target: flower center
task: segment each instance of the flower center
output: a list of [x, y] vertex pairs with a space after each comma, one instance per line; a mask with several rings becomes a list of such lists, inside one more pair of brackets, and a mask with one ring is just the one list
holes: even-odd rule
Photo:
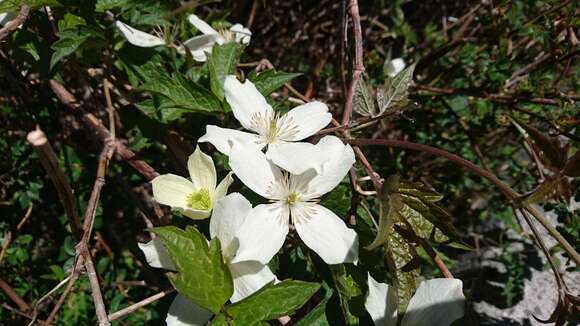
[[261, 141], [266, 144], [271, 144], [279, 140], [283, 140], [292, 141], [294, 137], [299, 131], [292, 118], [287, 115], [280, 116], [278, 113], [270, 112], [264, 114], [260, 112], [254, 115], [251, 120], [252, 128], [255, 132], [259, 133], [261, 137]]
[[186, 200], [187, 202], [187, 206], [192, 209], [201, 210], [209, 210], [212, 204], [210, 195], [208, 189], [203, 188], [199, 190], [188, 195]]
[[301, 196], [299, 193], [295, 192], [291, 192], [287, 195], [286, 200], [287, 204], [291, 205], [296, 203], [300, 201], [301, 197]]

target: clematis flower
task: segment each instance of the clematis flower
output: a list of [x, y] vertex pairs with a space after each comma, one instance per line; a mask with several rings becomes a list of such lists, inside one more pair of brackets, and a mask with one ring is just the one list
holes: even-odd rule
[[[416, 292], [410, 301], [401, 323], [401, 326], [427, 326], [436, 325], [447, 326], [457, 319], [463, 316], [464, 312], [464, 304], [465, 298], [462, 292], [462, 281], [457, 279], [440, 278], [425, 281], [420, 284]], [[368, 274], [368, 281], [369, 292], [365, 303], [365, 307], [373, 319], [375, 326], [396, 326], [398, 317], [397, 314], [397, 305], [395, 289], [386, 284], [377, 282]]]
[[[251, 81], [247, 80], [243, 83], [239, 82], [235, 76], [227, 76], [224, 83], [224, 91], [226, 100], [232, 109], [234, 116], [248, 132], [241, 131], [210, 125], [206, 126], [206, 134], [199, 139], [200, 142], [210, 142], [222, 153], [229, 156], [231, 148], [231, 140], [237, 138], [249, 145], [253, 145], [260, 150], [267, 147], [266, 157], [282, 168], [295, 174], [299, 174], [311, 167], [318, 168], [318, 162], [322, 163], [320, 156], [315, 156], [316, 152], [312, 151], [312, 144], [299, 141], [311, 136], [327, 126], [332, 117], [326, 104], [316, 101], [301, 105], [292, 109], [285, 114], [279, 114], [275, 112]], [[297, 153], [305, 160], [300, 163], [294, 158]]]
[[[256, 261], [240, 261], [232, 264], [232, 259], [241, 253], [237, 237], [237, 232], [250, 217], [252, 207], [248, 200], [238, 193], [232, 193], [219, 201], [215, 208], [210, 221], [210, 234], [211, 238], [217, 237], [220, 241], [222, 250], [222, 256], [230, 270], [233, 279], [234, 291], [230, 300], [235, 303], [252, 294], [270, 282], [277, 281], [276, 277], [267, 266]], [[185, 296], [178, 294], [170, 307], [166, 321], [168, 326], [183, 325], [204, 325], [210, 318], [212, 313], [192, 302]], [[159, 239], [155, 238], [150, 242], [139, 245], [149, 263], [152, 267], [176, 270], [168, 253]]]
[[[235, 24], [229, 29], [221, 29], [217, 31], [195, 15], [192, 14], [188, 16], [188, 21], [198, 29], [203, 35], [196, 36], [184, 42], [182, 46], [177, 47], [178, 52], [184, 55], [187, 48], [190, 51], [194, 60], [202, 62], [206, 61], [207, 57], [206, 53], [211, 53], [212, 48], [215, 43], [220, 44], [231, 42], [235, 42], [243, 44], [249, 44], [251, 37], [251, 32], [240, 24]], [[136, 29], [118, 20], [115, 24], [120, 33], [132, 44], [139, 47], [154, 47], [163, 45], [167, 45], [166, 41], [162, 38]]]
[[325, 136], [315, 147], [317, 151], [333, 158], [324, 163], [320, 174], [312, 168], [298, 175], [283, 171], [266, 158], [265, 154], [260, 151], [258, 147], [248, 146], [235, 140], [231, 150], [229, 163], [236, 176], [248, 187], [261, 196], [271, 201], [271, 203], [255, 206], [247, 221], [239, 232], [240, 252], [233, 261], [255, 260], [265, 264], [272, 258], [281, 247], [289, 230], [289, 223], [293, 223], [300, 238], [328, 264], [336, 264], [348, 262], [356, 262], [358, 258], [358, 236], [342, 220], [331, 211], [318, 203], [320, 197], [335, 188], [342, 180], [355, 161], [352, 147], [345, 145], [335, 136]]
[[203, 219], [209, 217], [213, 206], [218, 200], [225, 196], [229, 187], [233, 181], [233, 179], [230, 172], [216, 188], [217, 179], [215, 167], [212, 158], [204, 153], [197, 147], [193, 154], [188, 158], [188, 168], [191, 181], [178, 175], [170, 174], [161, 175], [152, 180], [152, 185], [154, 198], [158, 203], [170, 206], [174, 211], [178, 211], [191, 218], [196, 219]]

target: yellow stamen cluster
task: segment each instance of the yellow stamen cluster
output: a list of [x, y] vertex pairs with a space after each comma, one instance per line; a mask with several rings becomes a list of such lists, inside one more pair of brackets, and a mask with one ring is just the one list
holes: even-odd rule
[[187, 206], [192, 209], [201, 210], [207, 210], [211, 209], [211, 205], [212, 203], [210, 195], [208, 189], [203, 188], [199, 190], [188, 195], [186, 200], [187, 202]]

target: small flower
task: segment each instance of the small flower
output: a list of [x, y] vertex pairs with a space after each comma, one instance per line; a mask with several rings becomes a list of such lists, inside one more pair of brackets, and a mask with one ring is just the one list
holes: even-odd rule
[[[178, 52], [184, 55], [186, 54], [185, 49], [190, 51], [194, 60], [202, 62], [207, 60], [207, 53], [211, 53], [212, 48], [214, 44], [222, 44], [230, 42], [235, 42], [243, 44], [249, 44], [251, 37], [251, 32], [240, 24], [235, 24], [229, 29], [221, 29], [217, 31], [195, 15], [188, 15], [188, 21], [205, 35], [196, 36], [184, 42], [182, 46], [177, 47]], [[161, 37], [144, 32], [134, 28], [120, 21], [116, 21], [115, 25], [121, 34], [132, 44], [139, 47], [154, 47], [163, 45], [167, 45], [166, 41]]]
[[188, 21], [198, 29], [203, 35], [194, 37], [185, 42], [184, 45], [191, 51], [193, 58], [197, 61], [206, 61], [207, 59], [206, 53], [211, 53], [211, 49], [215, 43], [220, 45], [230, 42], [234, 42], [246, 45], [250, 42], [252, 34], [250, 30], [244, 27], [240, 24], [236, 24], [227, 29], [223, 28], [218, 30], [213, 29], [210, 25], [193, 14], [188, 15]]
[[403, 70], [405, 69], [406, 65], [405, 61], [401, 58], [396, 58], [385, 62], [384, 66], [388, 76], [392, 78], [396, 76], [398, 74]]
[[[255, 260], [266, 264], [281, 247], [289, 230], [289, 223], [293, 223], [300, 238], [328, 264], [336, 264], [348, 262], [356, 262], [358, 258], [358, 240], [356, 232], [346, 226], [344, 222], [330, 210], [318, 204], [319, 198], [337, 186], [348, 172], [355, 160], [352, 148], [333, 136], [326, 136], [314, 147], [318, 153], [334, 158], [323, 163], [321, 174], [312, 169], [298, 175], [281, 171], [276, 165], [272, 164], [258, 148], [234, 142], [231, 150], [229, 163], [236, 176], [248, 187], [261, 196], [271, 201], [271, 203], [255, 206], [247, 222], [239, 232], [240, 251], [233, 261]], [[302, 160], [299, 156], [295, 160]]]
[[[238, 139], [245, 144], [255, 146], [261, 150], [267, 147], [266, 156], [280, 167], [295, 174], [299, 174], [312, 167], [318, 169], [321, 162], [319, 158], [309, 155], [312, 151], [312, 144], [301, 142], [297, 142], [317, 133], [331, 121], [332, 117], [326, 104], [316, 101], [301, 105], [292, 109], [285, 114], [279, 114], [275, 112], [251, 81], [247, 80], [243, 83], [239, 82], [235, 76], [227, 76], [224, 83], [224, 91], [226, 100], [232, 109], [234, 116], [244, 128], [252, 132], [246, 132], [209, 125], [206, 128], [207, 133], [198, 140], [202, 142], [210, 142], [221, 152], [226, 155], [230, 154], [232, 139]], [[304, 161], [299, 162], [294, 156], [299, 152]]]
[[[233, 264], [232, 259], [240, 254], [241, 249], [237, 237], [237, 233], [250, 217], [252, 207], [248, 200], [238, 193], [232, 193], [219, 201], [216, 205], [210, 221], [210, 234], [211, 238], [217, 237], [220, 241], [222, 252], [222, 256], [232, 275], [234, 291], [230, 300], [234, 303], [241, 300], [257, 291], [268, 283], [277, 281], [276, 277], [267, 266], [256, 261], [240, 261]], [[177, 295], [169, 310], [166, 320], [167, 325], [204, 325], [211, 318], [211, 313], [192, 302], [187, 298], [181, 295]], [[148, 243], [138, 244], [145, 256], [148, 263], [153, 267], [176, 270], [166, 249], [157, 237]]]
[[184, 215], [194, 219], [201, 219], [206, 218], [210, 215], [213, 205], [227, 193], [227, 190], [233, 181], [230, 173], [224, 178], [220, 184], [216, 187], [217, 180], [215, 167], [211, 157], [203, 153], [198, 147], [189, 158], [188, 163], [188, 169], [190, 174], [191, 180], [172, 174], [167, 174], [156, 177], [152, 182], [154, 199], [161, 204], [170, 206], [173, 210], [182, 212]]
[[[420, 284], [416, 292], [409, 302], [407, 309], [402, 319], [401, 326], [427, 326], [436, 325], [447, 326], [457, 319], [463, 316], [465, 298], [462, 292], [462, 281], [457, 279], [440, 278], [425, 281]], [[397, 302], [395, 289], [383, 283], [379, 283], [368, 274], [368, 284], [369, 292], [365, 303], [365, 307], [373, 319], [375, 326], [396, 326], [398, 317], [397, 314]]]

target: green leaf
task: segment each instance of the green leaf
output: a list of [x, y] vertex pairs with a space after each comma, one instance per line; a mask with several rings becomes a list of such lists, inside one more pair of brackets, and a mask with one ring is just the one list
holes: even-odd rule
[[366, 82], [364, 78], [358, 80], [356, 87], [353, 106], [354, 111], [363, 116], [368, 117], [373, 117], [377, 115], [376, 109], [372, 95], [372, 91]]
[[345, 217], [348, 213], [350, 209], [351, 203], [351, 196], [350, 191], [346, 185], [340, 185], [332, 191], [323, 197], [320, 204], [334, 212], [337, 216], [341, 217]]
[[267, 96], [294, 78], [303, 74], [299, 73], [294, 73], [278, 72], [273, 69], [269, 70], [263, 71], [258, 73], [253, 71], [249, 74], [247, 78], [255, 85], [258, 90], [262, 95]]
[[239, 45], [234, 42], [229, 42], [222, 45], [214, 44], [212, 52], [207, 61], [210, 75], [210, 84], [212, 92], [222, 101], [224, 98], [224, 92], [223, 88], [225, 77], [234, 73], [237, 62]]
[[415, 63], [406, 68], [394, 77], [386, 80], [383, 88], [380, 88], [377, 92], [377, 100], [379, 107], [379, 115], [386, 113], [391, 113], [402, 108], [408, 104], [408, 89], [412, 80], [415, 67]]
[[325, 284], [324, 283], [325, 296], [321, 302], [312, 310], [308, 314], [295, 324], [297, 326], [329, 326], [330, 324], [326, 316], [326, 306], [334, 291]]
[[392, 232], [386, 246], [387, 265], [392, 277], [392, 284], [397, 295], [397, 311], [400, 316], [404, 314], [410, 300], [416, 291], [419, 272], [418, 256], [414, 246], [407, 241], [399, 232]]
[[[320, 288], [320, 284], [293, 280], [286, 280], [276, 284], [269, 284], [250, 296], [241, 301], [234, 304], [230, 305], [225, 308], [226, 313], [233, 321], [237, 325], [261, 325], [261, 321], [267, 321], [291, 314], [305, 304]], [[216, 318], [218, 321], [224, 318]]]
[[361, 289], [360, 284], [366, 284], [366, 279], [361, 283], [356, 281], [355, 276], [348, 271], [345, 265], [341, 264], [342, 265], [333, 265], [329, 266], [332, 274], [335, 286], [339, 296], [340, 304], [344, 317], [345, 322], [347, 326], [356, 325], [360, 324], [358, 315], [356, 313], [356, 307], [354, 306], [356, 301], [365, 301], [363, 300], [357, 300], [364, 298], [365, 289]]
[[196, 228], [187, 226], [185, 230], [172, 226], [152, 228], [151, 231], [158, 235], [167, 249], [177, 269], [176, 273], [168, 273], [169, 279], [178, 292], [187, 297], [194, 302], [216, 314], [219, 313], [224, 303], [229, 300], [233, 292], [233, 282], [229, 269], [222, 258], [220, 244], [217, 238], [212, 239], [208, 246], [206, 239]]
[[19, 9], [22, 5], [26, 4], [34, 9], [45, 6], [61, 6], [61, 1], [55, 0], [5, 0], [0, 2], [0, 12], [4, 12], [15, 11]]
[[52, 56], [50, 64], [50, 68], [52, 69], [56, 63], [65, 57], [73, 53], [92, 40], [99, 40], [104, 41], [105, 39], [100, 31], [91, 27], [84, 25], [81, 25], [70, 28], [58, 32], [59, 40], [54, 43], [51, 48], [55, 51]]
[[173, 107], [195, 112], [204, 112], [208, 113], [217, 112], [223, 112], [220, 102], [211, 92], [197, 84], [182, 77], [177, 75], [170, 77], [167, 75], [160, 75], [155, 79], [151, 80], [142, 85], [139, 89], [164, 96], [170, 101], [168, 105]]

